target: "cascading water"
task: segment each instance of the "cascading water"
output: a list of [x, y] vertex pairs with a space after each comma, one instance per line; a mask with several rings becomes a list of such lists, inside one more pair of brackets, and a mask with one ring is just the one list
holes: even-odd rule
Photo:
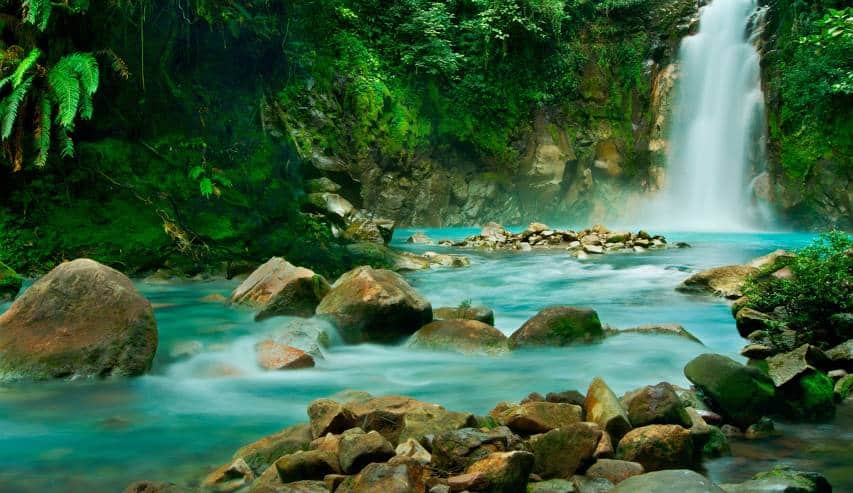
[[670, 229], [721, 230], [753, 229], [765, 226], [761, 209], [753, 195], [751, 184], [753, 176], [764, 167], [765, 127], [764, 98], [760, 82], [759, 55], [753, 43], [760, 27], [763, 10], [757, 8], [756, 0], [715, 0], [701, 9], [698, 33], [684, 39], [680, 48], [679, 76], [670, 131], [667, 175], [665, 188], [654, 215], [660, 224]]

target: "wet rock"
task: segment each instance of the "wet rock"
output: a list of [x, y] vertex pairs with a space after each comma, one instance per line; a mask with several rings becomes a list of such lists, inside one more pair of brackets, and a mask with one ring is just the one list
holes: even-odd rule
[[484, 225], [481, 229], [480, 234], [485, 240], [497, 243], [504, 243], [511, 234], [501, 225], [495, 222], [491, 222]]
[[853, 313], [835, 313], [829, 319], [829, 324], [831, 332], [838, 340], [853, 339]]
[[810, 371], [800, 375], [779, 388], [777, 392], [783, 405], [783, 414], [792, 419], [810, 421], [823, 421], [835, 417], [834, 392], [834, 386], [832, 380], [820, 371]]
[[395, 224], [393, 220], [373, 216], [362, 211], [358, 211], [351, 216], [341, 236], [346, 240], [352, 242], [370, 242], [380, 244], [388, 244], [393, 235]]
[[330, 289], [329, 283], [321, 276], [308, 269], [294, 266], [281, 257], [273, 257], [257, 269], [231, 293], [230, 301], [235, 304], [247, 306], [260, 309], [255, 320], [262, 320], [274, 316], [287, 315], [311, 317], [320, 301]]
[[738, 311], [735, 317], [737, 329], [742, 337], [747, 337], [753, 332], [757, 330], [765, 331], [771, 328], [774, 320], [771, 316], [748, 307], [744, 307]]
[[845, 369], [849, 371], [853, 371], [853, 339], [850, 339], [829, 350], [825, 353], [834, 366]]
[[704, 458], [714, 458], [731, 455], [731, 450], [728, 438], [724, 432], [719, 428], [710, 424], [710, 431], [707, 440], [702, 447], [700, 456]]
[[776, 352], [774, 348], [763, 344], [753, 343], [745, 346], [741, 349], [740, 354], [745, 357], [751, 359], [763, 360], [771, 356]]
[[533, 472], [545, 479], [556, 478], [570, 479], [579, 469], [593, 462], [593, 456], [602, 434], [601, 430], [596, 426], [587, 426], [581, 423], [575, 423], [531, 438], [529, 445], [530, 450], [534, 455], [534, 465]]
[[817, 367], [822, 366], [826, 361], [826, 355], [816, 347], [805, 344], [792, 351], [778, 354], [768, 358], [767, 357], [768, 373], [777, 387], [780, 387], [799, 376], [805, 373], [815, 371]]
[[474, 353], [481, 352], [493, 354], [499, 354], [507, 351], [507, 338], [501, 331], [487, 324], [473, 320], [438, 320], [430, 323], [421, 328], [411, 336], [407, 343], [408, 347], [430, 350], [440, 350], [464, 353]]
[[690, 428], [692, 422], [681, 401], [671, 384], [662, 382], [656, 385], [644, 387], [625, 395], [621, 401], [628, 414], [630, 423], [635, 427], [639, 427], [654, 424], [675, 424]]
[[349, 343], [372, 342], [391, 342], [412, 333], [432, 320], [432, 309], [430, 303], [418, 293], [400, 275], [387, 270], [375, 269], [365, 266], [352, 270], [339, 278], [330, 291], [317, 307], [316, 313], [331, 320], [338, 328], [345, 341]]
[[757, 274], [760, 269], [745, 265], [730, 265], [728, 266], [718, 267], [697, 273], [691, 276], [676, 288], [677, 291], [688, 293], [712, 294], [732, 299], [737, 299], [743, 295], [742, 290], [744, 284], [749, 276]]
[[609, 434], [604, 430], [595, 451], [593, 455], [595, 459], [609, 458], [613, 458], [615, 451], [613, 445], [612, 440]]
[[451, 492], [474, 491], [481, 491], [489, 489], [489, 480], [485, 473], [481, 472], [476, 473], [469, 473], [451, 476], [447, 479], [447, 485]]
[[726, 493], [703, 476], [691, 470], [675, 469], [647, 473], [629, 478], [622, 482], [613, 489], [611, 493]]
[[837, 403], [843, 402], [850, 396], [851, 392], [851, 388], [853, 388], [853, 375], [848, 374], [842, 377], [835, 382], [834, 389], [834, 398]]
[[596, 312], [592, 309], [563, 306], [553, 306], [542, 310], [532, 318], [527, 321], [515, 332], [510, 336], [509, 343], [511, 349], [532, 346], [565, 346], [580, 343], [588, 343], [602, 339], [604, 335], [603, 328]]
[[402, 459], [396, 459], [387, 463], [373, 463], [366, 466], [358, 475], [350, 477], [341, 484], [335, 493], [421, 493], [426, 491], [425, 475], [423, 467], [415, 461]]
[[476, 420], [472, 414], [468, 413], [450, 411], [437, 407], [423, 407], [406, 412], [402, 419], [402, 428], [399, 434], [399, 442], [410, 440], [425, 441], [437, 435], [442, 433], [476, 425]]
[[264, 437], [257, 441], [242, 447], [234, 455], [232, 460], [242, 459], [253, 471], [256, 475], [260, 474], [270, 466], [277, 459], [282, 456], [299, 451], [307, 450], [312, 438], [309, 424], [298, 424], [271, 435]]
[[471, 428], [465, 428], [436, 435], [432, 444], [432, 463], [437, 469], [450, 472], [460, 472], [464, 470], [470, 465], [494, 452], [502, 452], [512, 450], [520, 444], [518, 439], [507, 427], [500, 427], [489, 430], [483, 430]]
[[515, 432], [527, 434], [542, 433], [578, 422], [582, 420], [583, 409], [578, 405], [544, 402], [528, 402], [528, 403], [512, 406], [500, 413], [497, 417], [499, 423], [508, 427]]
[[396, 456], [406, 457], [415, 461], [423, 465], [429, 464], [431, 461], [431, 455], [417, 440], [411, 439], [407, 439], [406, 441], [401, 443], [396, 447], [395, 452]]
[[749, 426], [746, 430], [745, 437], [750, 440], [756, 440], [765, 439], [777, 435], [773, 421], [766, 417], [764, 417], [757, 422]]
[[336, 193], [341, 190], [341, 186], [330, 179], [325, 177], [308, 180], [305, 183], [305, 188], [308, 193]]
[[692, 438], [689, 431], [679, 425], [650, 425], [644, 427], [636, 428], [626, 434], [620, 441], [618, 447], [618, 456], [624, 460], [640, 463], [648, 471], [689, 467], [693, 466], [693, 447]]
[[[339, 456], [341, 440], [343, 434], [337, 434], [327, 433], [325, 436], [312, 440], [308, 449], [309, 450], [317, 450], [329, 452]], [[353, 428], [350, 430], [358, 430], [362, 433], [364, 432], [358, 428]]]
[[411, 244], [430, 245], [434, 244], [434, 241], [430, 238], [423, 232], [416, 232], [410, 236], [406, 240], [406, 242]]
[[577, 475], [572, 478], [572, 482], [577, 493], [608, 493], [613, 490], [614, 486], [612, 482], [604, 478], [593, 478], [585, 476], [577, 476]]
[[534, 456], [528, 452], [516, 451], [510, 452], [499, 452], [491, 454], [469, 466], [465, 473], [472, 474], [482, 473], [486, 478], [489, 484], [487, 491], [491, 493], [517, 493], [525, 490], [528, 481], [528, 477], [534, 467]]
[[356, 208], [347, 200], [338, 194], [327, 191], [322, 192], [318, 192], [307, 194], [306, 201], [308, 208], [341, 221], [347, 220], [356, 212]]
[[311, 433], [313, 438], [318, 438], [329, 433], [338, 434], [356, 426], [356, 417], [353, 412], [337, 402], [329, 399], [320, 399], [312, 402], [308, 408], [308, 414], [310, 422]]
[[576, 493], [575, 487], [572, 481], [561, 479], [553, 479], [549, 480], [538, 482], [528, 484], [527, 493]]
[[423, 253], [422, 257], [428, 261], [431, 266], [452, 267], [458, 268], [459, 267], [466, 267], [470, 266], [470, 262], [469, 258], [461, 255], [446, 254], [442, 254], [435, 252], [429, 251]]
[[653, 334], [672, 335], [681, 337], [703, 345], [701, 340], [696, 337], [679, 324], [648, 324], [621, 330], [619, 333], [632, 333]]
[[12, 300], [18, 293], [23, 283], [23, 279], [13, 270], [0, 261], [0, 302]]
[[775, 396], [775, 390], [772, 379], [758, 369], [742, 365], [727, 357], [715, 354], [703, 354], [692, 360], [685, 366], [684, 372], [686, 377], [703, 392], [706, 398], [710, 398], [721, 412], [734, 423], [744, 427], [755, 422], [771, 410]]
[[233, 492], [251, 483], [255, 478], [255, 473], [243, 459], [236, 459], [231, 463], [223, 466], [212, 472], [203, 480], [201, 485], [208, 490], [219, 492]]
[[328, 347], [331, 343], [331, 339], [329, 334], [334, 333], [335, 329], [329, 322], [314, 318], [309, 319], [297, 318], [289, 321], [273, 332], [275, 342], [297, 348], [311, 355], [315, 360], [323, 358], [322, 348]]
[[490, 325], [494, 326], [494, 313], [492, 309], [484, 306], [462, 306], [458, 307], [444, 307], [433, 309], [434, 320], [475, 320]]
[[832, 493], [832, 487], [825, 477], [818, 473], [797, 471], [786, 467], [778, 467], [773, 470], [756, 474], [753, 478], [745, 482], [737, 484], [724, 484], [720, 487], [727, 493]]
[[546, 394], [545, 399], [548, 402], [572, 404], [580, 406], [584, 406], [585, 396], [576, 390], [567, 390], [569, 391], [555, 392], [550, 392]]
[[591, 383], [588, 389], [585, 401], [586, 419], [597, 424], [615, 440], [621, 439], [632, 427], [628, 414], [612, 391], [601, 378], [596, 377]]
[[274, 465], [282, 482], [287, 483], [305, 480], [321, 480], [328, 474], [339, 474], [341, 471], [338, 462], [338, 458], [332, 453], [326, 451], [316, 450], [301, 451], [286, 455], [276, 460]]
[[149, 481], [138, 481], [129, 485], [122, 493], [193, 493], [193, 490], [172, 483]]
[[788, 262], [794, 259], [795, 255], [793, 253], [780, 249], [778, 249], [768, 254], [754, 259], [747, 263], [748, 266], [766, 271], [775, 271], [780, 269]]
[[368, 464], [375, 462], [384, 462], [395, 455], [394, 447], [381, 435], [375, 431], [365, 433], [360, 429], [356, 428], [344, 432], [341, 437], [338, 457], [341, 469], [345, 474], [354, 474], [359, 472]]
[[474, 422], [473, 415], [466, 413], [458, 413], [446, 410], [440, 406], [403, 396], [384, 396], [350, 400], [344, 405], [351, 412], [359, 426], [366, 431], [377, 431], [394, 445], [411, 438], [421, 441], [427, 436], [438, 432], [456, 429]]
[[636, 462], [607, 459], [599, 459], [591, 466], [586, 470], [586, 476], [593, 478], [603, 478], [609, 480], [612, 484], [617, 484], [630, 477], [643, 474], [645, 471], [642, 465]]
[[272, 340], [265, 340], [256, 344], [255, 348], [258, 364], [263, 368], [267, 370], [276, 370], [297, 369], [314, 367], [315, 363], [313, 357], [300, 349], [276, 342]]
[[79, 259], [62, 263], [36, 282], [20, 296], [0, 318], [0, 379], [33, 378], [38, 379], [105, 376], [129, 376], [143, 374], [149, 369], [158, 345], [157, 327], [151, 305], [122, 273], [89, 259]]

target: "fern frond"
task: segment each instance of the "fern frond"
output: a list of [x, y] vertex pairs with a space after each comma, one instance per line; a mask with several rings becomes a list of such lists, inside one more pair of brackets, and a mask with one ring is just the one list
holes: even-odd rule
[[0, 127], [0, 139], [5, 140], [11, 136], [14, 124], [17, 118], [20, 105], [25, 98], [33, 80], [33, 75], [24, 80], [21, 84], [14, 88], [12, 92], [3, 100], [2, 127]]
[[30, 51], [30, 53], [19, 64], [12, 76], [13, 78], [13, 87], [19, 86], [27, 72], [34, 66], [38, 58], [42, 55], [41, 49], [35, 48]]
[[67, 128], [60, 127], [58, 131], [58, 135], [60, 143], [60, 156], [63, 158], [74, 157], [74, 144], [66, 129]]
[[64, 57], [58, 62], [56, 67], [74, 73], [79, 80], [83, 91], [91, 96], [97, 91], [99, 83], [99, 68], [96, 58], [90, 53], [77, 52]]
[[52, 104], [50, 100], [47, 96], [43, 96], [40, 101], [39, 108], [38, 123], [35, 133], [36, 144], [38, 149], [38, 153], [33, 163], [38, 167], [45, 167], [49, 152], [51, 139], [52, 111]]
[[71, 127], [78, 110], [80, 97], [80, 84], [73, 71], [71, 71], [61, 62], [49, 70], [48, 75], [48, 83], [54, 98], [58, 102], [59, 110], [57, 116], [57, 120], [60, 125], [64, 127]]
[[0, 80], [0, 90], [1, 90], [11, 83], [12, 81], [13, 76], [11, 75], [1, 79]]
[[91, 95], [83, 92], [81, 96], [79, 114], [81, 119], [88, 120], [92, 118], [94, 108], [93, 105], [93, 100]]
[[105, 56], [110, 60], [112, 69], [122, 78], [125, 80], [129, 79], [130, 73], [127, 63], [112, 50], [110, 48], [96, 52], [96, 54]]
[[43, 32], [47, 26], [52, 9], [52, 4], [51, 0], [24, 0], [22, 3], [24, 21], [36, 26]]

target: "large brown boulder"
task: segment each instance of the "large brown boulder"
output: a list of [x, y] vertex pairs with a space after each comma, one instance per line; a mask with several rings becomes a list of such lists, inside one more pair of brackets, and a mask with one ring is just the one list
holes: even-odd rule
[[256, 320], [262, 320], [273, 316], [288, 315], [306, 317], [311, 317], [320, 301], [330, 289], [329, 283], [321, 276], [306, 268], [294, 266], [281, 257], [273, 257], [258, 268], [232, 292], [230, 299], [232, 303], [260, 309], [256, 316]]
[[602, 435], [602, 431], [597, 426], [590, 423], [575, 423], [531, 438], [529, 445], [535, 459], [534, 473], [545, 479], [554, 478], [568, 479], [584, 466], [592, 463], [595, 451]]
[[433, 309], [434, 320], [475, 320], [490, 325], [494, 326], [494, 311], [488, 307], [482, 306], [461, 306], [457, 307], [444, 307]]
[[427, 324], [412, 335], [408, 342], [409, 347], [421, 349], [451, 351], [465, 353], [482, 353], [497, 354], [507, 351], [507, 338], [501, 331], [490, 325], [474, 320], [439, 320]]
[[743, 294], [742, 289], [748, 277], [758, 274], [760, 269], [747, 265], [730, 265], [717, 267], [696, 273], [681, 283], [676, 289], [681, 292], [690, 293], [712, 294], [732, 299], [740, 298]]
[[542, 433], [582, 421], [583, 409], [579, 406], [571, 404], [546, 402], [526, 402], [526, 403], [509, 407], [498, 414], [497, 421], [501, 424], [506, 426], [515, 432], [527, 434]]
[[624, 460], [640, 463], [646, 471], [653, 471], [667, 469], [688, 468], [693, 465], [693, 448], [692, 437], [689, 430], [677, 425], [650, 425], [644, 427], [636, 428], [629, 432], [619, 441], [618, 450], [619, 457]]
[[343, 339], [349, 343], [374, 342], [392, 342], [413, 333], [432, 320], [432, 305], [416, 291], [399, 275], [391, 271], [364, 266], [345, 273], [335, 284], [316, 309], [316, 313], [331, 320], [338, 328]]
[[129, 279], [120, 272], [89, 259], [80, 259], [60, 264], [30, 287], [0, 318], [0, 378], [60, 378], [74, 376], [140, 375], [150, 368], [158, 344], [157, 328], [151, 304], [138, 292]]
[[651, 386], [647, 386], [627, 394], [622, 398], [622, 402], [627, 411], [631, 424], [635, 427], [639, 427], [654, 424], [676, 424], [686, 427], [690, 427], [692, 422], [680, 398], [671, 384], [664, 382]]
[[346, 431], [341, 435], [338, 455], [341, 469], [343, 473], [350, 474], [358, 473], [368, 464], [375, 462], [384, 462], [395, 455], [395, 448], [381, 435], [375, 431], [365, 432], [358, 428], [354, 428]]
[[688, 469], [676, 469], [648, 473], [631, 477], [621, 482], [611, 493], [725, 493], [725, 491], [700, 474]]
[[460, 472], [475, 462], [486, 457], [491, 453], [515, 450], [520, 444], [519, 438], [506, 427], [498, 427], [490, 430], [482, 429], [466, 428], [442, 433], [435, 436], [432, 443], [432, 463], [437, 469], [451, 473]]
[[596, 463], [589, 467], [586, 472], [587, 476], [593, 478], [603, 478], [609, 480], [612, 484], [617, 484], [623, 481], [627, 478], [643, 474], [645, 471], [642, 465], [636, 462], [608, 459], [598, 459]]
[[491, 454], [469, 466], [465, 473], [470, 474], [482, 474], [488, 487], [484, 490], [493, 493], [516, 493], [525, 491], [529, 475], [532, 471], [534, 464], [534, 458], [531, 453], [522, 451], [514, 451], [510, 452], [499, 452]]
[[601, 378], [595, 377], [591, 383], [588, 389], [585, 401], [586, 419], [597, 424], [617, 442], [632, 426], [627, 412], [613, 392]]
[[256, 357], [259, 365], [266, 370], [280, 370], [309, 368], [315, 366], [315, 361], [311, 355], [297, 348], [271, 340], [265, 340], [256, 344], [255, 348], [256, 352]]
[[386, 463], [373, 463], [368, 465], [358, 474], [345, 479], [335, 491], [337, 493], [425, 493], [427, 489], [425, 481], [425, 472], [423, 466], [414, 460], [400, 457]]
[[299, 451], [283, 456], [276, 461], [274, 465], [282, 482], [286, 483], [304, 480], [321, 480], [328, 474], [336, 474], [341, 472], [337, 457], [331, 452], [320, 450], [310, 450], [308, 451]]
[[592, 309], [564, 306], [553, 306], [544, 309], [527, 321], [515, 332], [510, 336], [509, 343], [511, 349], [528, 346], [565, 346], [578, 343], [587, 343], [599, 340], [604, 337], [604, 332], [600, 321], [596, 312]]

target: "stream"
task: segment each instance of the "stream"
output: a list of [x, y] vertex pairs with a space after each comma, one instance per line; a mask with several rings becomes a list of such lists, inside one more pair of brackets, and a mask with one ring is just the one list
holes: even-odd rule
[[[186, 482], [227, 461], [239, 446], [308, 418], [304, 412], [311, 400], [353, 388], [377, 394], [403, 394], [444, 405], [449, 409], [485, 413], [501, 400], [520, 400], [529, 393], [577, 389], [584, 392], [592, 377], [602, 376], [617, 394], [661, 381], [688, 386], [681, 370], [686, 362], [704, 352], [717, 352], [743, 360], [737, 353], [743, 344], [724, 299], [677, 293], [673, 288], [692, 272], [717, 265], [741, 263], [779, 248], [793, 249], [807, 245], [814, 235], [794, 233], [730, 234], [664, 233], [670, 242], [687, 241], [692, 248], [599, 256], [581, 262], [560, 251], [526, 253], [455, 251], [471, 257], [471, 268], [435, 269], [405, 275], [435, 306], [455, 306], [466, 300], [494, 308], [497, 328], [509, 334], [543, 307], [553, 304], [588, 306], [597, 310], [602, 321], [620, 329], [647, 323], [680, 323], [705, 344], [667, 335], [624, 334], [593, 345], [521, 351], [498, 357], [416, 352], [397, 346], [332, 346], [313, 369], [266, 373], [255, 365], [253, 345], [290, 320], [282, 317], [254, 323], [252, 313], [202, 299], [212, 294], [228, 295], [238, 281], [136, 283], [154, 305], [161, 341], [151, 374], [140, 378], [0, 384], [0, 492], [30, 493], [39, 491], [118, 492], [137, 478]], [[778, 424], [784, 436], [772, 440], [732, 444], [737, 456], [705, 462], [708, 474], [717, 482], [740, 481], [772, 465], [782, 463], [824, 472], [838, 491], [853, 491], [853, 404], [849, 399], [832, 424]], [[424, 231], [434, 239], [459, 239], [478, 230], [458, 228]], [[449, 249], [408, 245], [403, 240], [413, 231], [399, 230], [393, 244], [414, 251]]]

